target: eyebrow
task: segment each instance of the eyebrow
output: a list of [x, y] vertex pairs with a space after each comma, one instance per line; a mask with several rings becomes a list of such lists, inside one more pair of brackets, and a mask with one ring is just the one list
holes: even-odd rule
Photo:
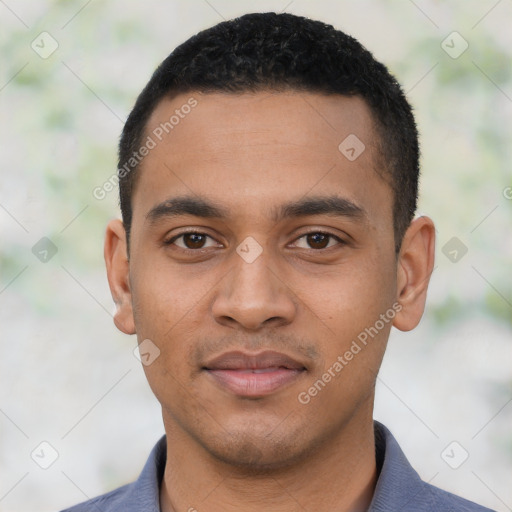
[[[368, 219], [367, 213], [362, 207], [347, 199], [336, 195], [330, 196], [318, 196], [302, 198], [271, 209], [271, 219], [276, 223], [289, 218], [301, 217], [317, 215], [326, 215], [357, 220]], [[146, 218], [152, 224], [162, 219], [188, 215], [204, 218], [219, 219], [226, 219], [230, 217], [229, 210], [218, 204], [200, 197], [188, 196], [178, 196], [167, 200], [155, 206], [147, 213]]]

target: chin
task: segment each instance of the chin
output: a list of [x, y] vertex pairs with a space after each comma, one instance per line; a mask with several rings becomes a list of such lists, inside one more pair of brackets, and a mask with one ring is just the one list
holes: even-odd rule
[[215, 443], [208, 446], [204, 446], [213, 458], [246, 474], [264, 474], [285, 469], [293, 465], [307, 455], [310, 450], [306, 447], [308, 443], [300, 442], [297, 436], [289, 435], [284, 439], [274, 439], [255, 435], [253, 431], [251, 434], [226, 435], [221, 439], [217, 439]]

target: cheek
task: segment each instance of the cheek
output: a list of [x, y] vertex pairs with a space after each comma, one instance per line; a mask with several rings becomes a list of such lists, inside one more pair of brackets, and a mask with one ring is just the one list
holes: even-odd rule
[[330, 328], [332, 336], [346, 340], [357, 336], [359, 332], [373, 325], [393, 304], [396, 276], [391, 265], [384, 266], [379, 258], [367, 258], [366, 261], [361, 261], [356, 265], [341, 266], [328, 276], [324, 276], [321, 281], [317, 281], [317, 291], [308, 298], [307, 288], [304, 288], [304, 299], [320, 319]]
[[132, 286], [133, 309], [139, 344], [148, 338], [159, 350], [158, 358], [150, 365], [144, 367], [150, 385], [157, 396], [160, 386], [168, 387], [174, 390], [188, 380], [197, 369], [191, 365], [191, 356], [198, 338], [204, 330], [207, 322], [205, 308], [207, 308], [209, 293], [214, 285], [213, 276], [194, 277], [189, 274], [170, 267], [168, 262], [160, 263], [147, 257], [140, 260], [147, 261], [141, 268], [134, 267]]
[[165, 338], [169, 335], [175, 335], [175, 331], [186, 324], [190, 327], [190, 323], [196, 319], [198, 312], [205, 305], [204, 300], [213, 284], [206, 275], [199, 279], [196, 279], [188, 273], [172, 267], [167, 260], [162, 263], [146, 257], [141, 259], [146, 262], [142, 268], [135, 268], [133, 273], [134, 277], [132, 281], [132, 294], [134, 313], [138, 334], [148, 337], [152, 336]]
[[[358, 265], [352, 265], [341, 268], [323, 285], [323, 293], [318, 295], [311, 306], [316, 314], [324, 323], [316, 322], [324, 335], [315, 337], [322, 353], [323, 365], [316, 369], [309, 384], [315, 386], [311, 391], [312, 398], [317, 393], [323, 396], [317, 402], [329, 403], [338, 401], [340, 396], [352, 396], [355, 401], [361, 401], [373, 388], [376, 375], [380, 366], [393, 320], [396, 312], [393, 308], [395, 275], [391, 258], [385, 265], [381, 255], [360, 260]], [[324, 383], [327, 390], [323, 391]]]
[[359, 280], [355, 280], [350, 290], [337, 290], [337, 304], [334, 300], [326, 301], [325, 307], [329, 309], [329, 319], [326, 323], [330, 330], [324, 329], [325, 336], [316, 336], [322, 356], [322, 362], [312, 373], [301, 393], [297, 398], [299, 402], [316, 411], [313, 417], [317, 414], [333, 425], [367, 400], [371, 400], [377, 374], [381, 364], [395, 312], [389, 300], [383, 299], [379, 293], [382, 289], [371, 290]]

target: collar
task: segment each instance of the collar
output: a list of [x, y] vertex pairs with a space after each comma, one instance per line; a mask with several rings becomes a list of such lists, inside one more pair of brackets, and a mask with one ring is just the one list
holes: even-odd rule
[[[433, 510], [432, 506], [435, 502], [435, 497], [409, 463], [391, 432], [381, 423], [374, 421], [376, 458], [379, 475], [373, 498], [368, 512], [387, 512], [391, 510], [398, 510], [403, 511], [410, 510], [421, 511]], [[137, 504], [136, 509], [151, 512], [160, 512], [159, 501], [159, 491], [165, 468], [167, 443], [165, 434], [157, 443], [153, 449], [137, 481], [133, 484], [128, 492], [127, 503]]]

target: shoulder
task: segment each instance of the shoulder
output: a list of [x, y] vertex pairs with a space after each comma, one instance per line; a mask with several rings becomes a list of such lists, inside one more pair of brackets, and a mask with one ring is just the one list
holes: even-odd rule
[[446, 491], [424, 482], [425, 490], [425, 494], [429, 495], [431, 499], [431, 506], [432, 510], [446, 510], [452, 512], [494, 512], [494, 511]]
[[423, 481], [412, 467], [397, 442], [389, 430], [379, 422], [375, 422], [375, 436], [377, 465], [379, 469], [379, 475], [373, 500], [369, 512], [386, 512], [390, 510], [399, 510], [403, 512], [493, 512], [492, 510], [450, 493]]
[[166, 439], [165, 434], [157, 443], [151, 452], [141, 473], [136, 481], [61, 511], [62, 512], [138, 512], [142, 510], [146, 512], [157, 512], [160, 510], [159, 503], [159, 490], [166, 463]]
[[103, 512], [127, 512], [130, 510], [128, 497], [131, 493], [130, 492], [133, 484], [128, 484], [109, 492], [61, 511], [62, 512], [88, 512], [100, 510]]

